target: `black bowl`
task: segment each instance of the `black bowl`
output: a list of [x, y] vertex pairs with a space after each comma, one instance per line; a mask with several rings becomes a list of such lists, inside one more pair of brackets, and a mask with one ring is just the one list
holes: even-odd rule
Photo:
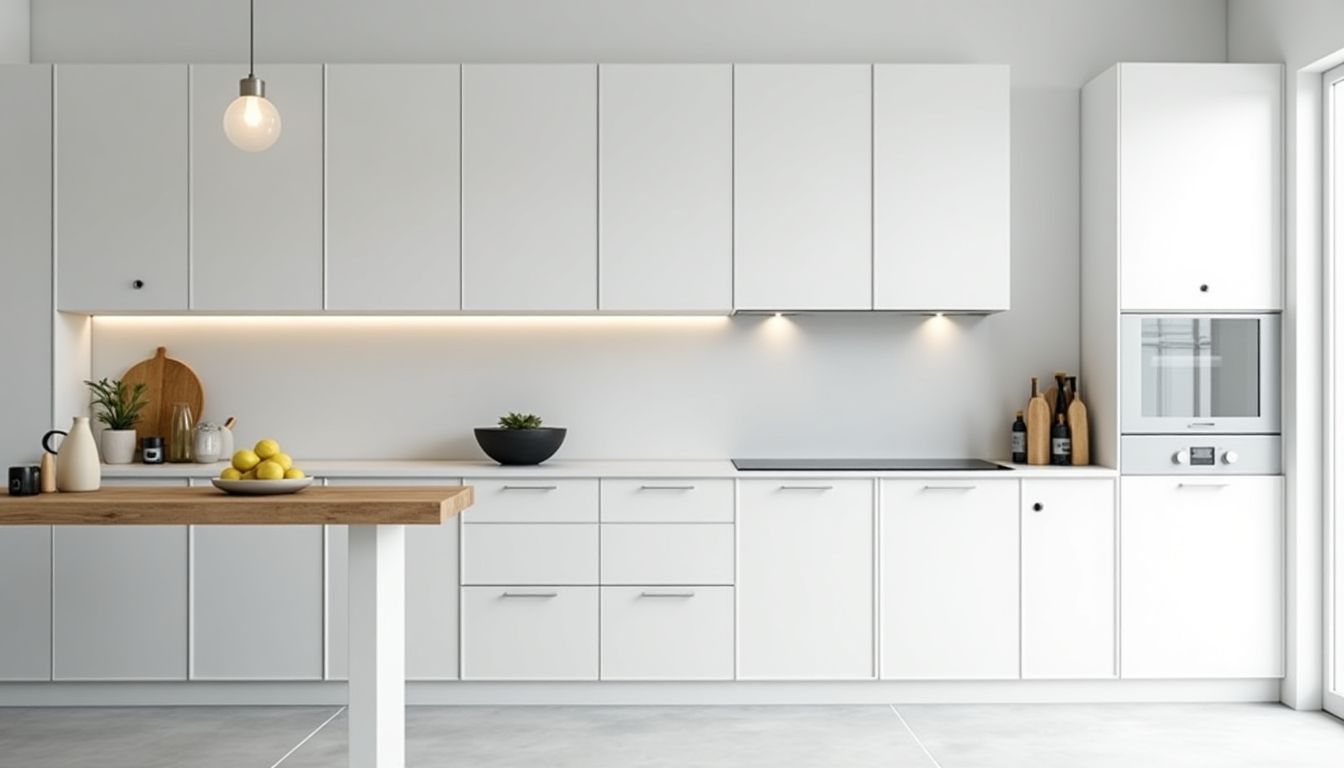
[[530, 429], [506, 429], [497, 427], [475, 429], [475, 437], [482, 450], [492, 459], [502, 465], [538, 465], [553, 456], [561, 446], [566, 436], [566, 428], [545, 427]]

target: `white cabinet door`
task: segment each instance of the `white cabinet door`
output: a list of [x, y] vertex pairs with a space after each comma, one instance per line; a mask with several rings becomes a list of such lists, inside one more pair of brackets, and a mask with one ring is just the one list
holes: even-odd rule
[[[51, 544], [52, 528], [48, 526], [19, 526], [0, 529], [0, 616], [5, 617], [0, 623], [0, 681], [49, 680], [51, 676], [51, 637], [52, 577]], [[0, 67], [0, 79], [4, 76]]]
[[1115, 631], [1115, 484], [1110, 479], [1086, 480], [1023, 480], [1021, 499], [1021, 565], [1022, 677], [1035, 679], [1108, 678], [1116, 676]]
[[882, 480], [881, 557], [882, 642], [881, 673], [883, 678], [924, 679], [1002, 679], [1019, 677], [1018, 594], [1018, 482], [1011, 480]]
[[1009, 67], [1001, 65], [875, 65], [873, 76], [873, 269], [875, 309], [890, 310], [1007, 310], [1010, 303], [1010, 187]]
[[186, 526], [57, 526], [53, 528], [53, 588], [52, 592], [53, 676], [56, 680], [185, 680], [187, 675], [188, 635], [188, 543]]
[[321, 310], [323, 305], [323, 73], [321, 65], [264, 65], [258, 68], [267, 85], [267, 97], [277, 106], [282, 120], [282, 135], [269, 150], [249, 154], [231, 144], [222, 130], [222, 112], [238, 94], [238, 80], [247, 69], [236, 65], [197, 65], [192, 67], [191, 106], [192, 307], [204, 310]]
[[1122, 310], [1273, 310], [1282, 308], [1282, 66], [1277, 64], [1122, 64], [1119, 70], [1119, 199], [1121, 286]]
[[[438, 526], [406, 526], [406, 677], [413, 680], [454, 680], [459, 676], [459, 521], [455, 519]], [[328, 526], [327, 621], [328, 625], [327, 678], [345, 679], [348, 671], [348, 526]], [[328, 485], [405, 485], [428, 486], [462, 485], [462, 480], [436, 478], [386, 479], [329, 479]]]
[[597, 309], [597, 81], [595, 65], [567, 64], [559, 65], [464, 65], [462, 76], [463, 309], [537, 311], [592, 310]]
[[601, 679], [606, 680], [731, 680], [734, 674], [733, 643], [733, 587], [602, 587], [601, 592]]
[[1270, 678], [1283, 676], [1284, 573], [1283, 550], [1283, 479], [1279, 477], [1124, 477], [1121, 482], [1121, 677], [1129, 679], [1158, 678]]
[[459, 67], [452, 65], [328, 65], [326, 86], [327, 310], [455, 310], [460, 308], [460, 130]]
[[742, 679], [871, 679], [874, 675], [874, 634], [873, 481], [867, 480], [745, 480], [739, 482], [738, 631], [738, 672]]
[[468, 524], [463, 525], [462, 579], [465, 584], [506, 585], [597, 585], [599, 575], [599, 526], [595, 524]]
[[[60, 65], [56, 67], [56, 250], [58, 307], [63, 310], [186, 310], [188, 301], [188, 68], [178, 65]], [[213, 123], [222, 136], [218, 115]]]
[[192, 680], [265, 680], [321, 679], [323, 670], [323, 539], [321, 526], [196, 526], [192, 531]]
[[491, 587], [481, 586], [462, 588], [463, 613], [462, 678], [469, 680], [597, 680], [599, 667], [599, 587]]
[[733, 117], [732, 68], [728, 65], [635, 65], [601, 65], [600, 70], [600, 309], [646, 311], [729, 311], [732, 307], [732, 261]]
[[734, 198], [735, 236], [735, 307], [740, 310], [855, 310], [872, 308], [872, 262], [871, 67], [867, 65], [740, 65], [735, 67]]

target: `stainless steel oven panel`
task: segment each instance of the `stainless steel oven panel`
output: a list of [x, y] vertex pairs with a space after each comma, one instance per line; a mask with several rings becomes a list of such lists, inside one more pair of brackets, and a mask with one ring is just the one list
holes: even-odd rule
[[1121, 437], [1120, 470], [1124, 475], [1277, 475], [1282, 473], [1282, 445], [1280, 436], [1264, 435], [1145, 435]]
[[1121, 319], [1121, 434], [1278, 434], [1280, 430], [1280, 317], [1275, 314], [1126, 314]]

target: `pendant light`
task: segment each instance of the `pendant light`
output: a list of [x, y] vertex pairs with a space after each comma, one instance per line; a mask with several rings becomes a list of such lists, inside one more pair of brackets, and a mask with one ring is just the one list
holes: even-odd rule
[[281, 119], [277, 109], [265, 96], [265, 82], [254, 74], [254, 0], [249, 0], [249, 75], [240, 81], [239, 97], [230, 104], [224, 114], [223, 125], [226, 136], [237, 147], [248, 152], [261, 152], [272, 146], [279, 138], [281, 131]]

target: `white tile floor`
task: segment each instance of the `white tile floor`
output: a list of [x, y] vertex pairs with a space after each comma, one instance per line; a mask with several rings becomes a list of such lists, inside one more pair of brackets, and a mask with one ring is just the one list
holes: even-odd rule
[[[485, 768], [607, 768], [840, 766], [846, 768], [1112, 768], [1344, 768], [1344, 723], [1320, 713], [1300, 713], [1272, 704], [1126, 705], [918, 705], [834, 707], [414, 707], [408, 714], [408, 764], [415, 767], [466, 766]], [[0, 768], [77, 768], [113, 766], [192, 768], [328, 768], [345, 764], [345, 717], [336, 708], [190, 708], [0, 709]]]

